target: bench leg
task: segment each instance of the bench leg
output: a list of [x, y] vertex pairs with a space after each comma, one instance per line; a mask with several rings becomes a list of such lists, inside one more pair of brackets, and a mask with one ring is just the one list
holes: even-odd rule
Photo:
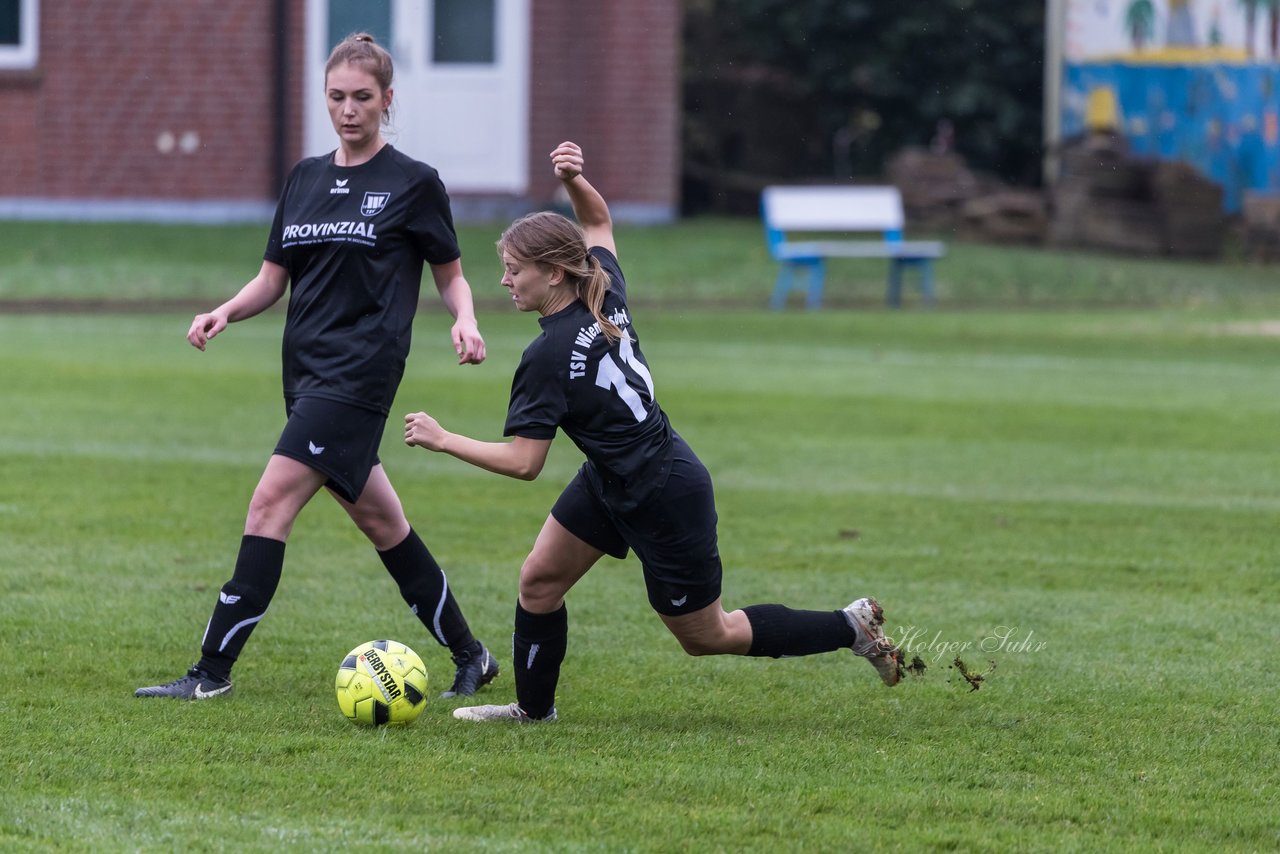
[[790, 290], [793, 273], [793, 264], [783, 262], [780, 267], [773, 294], [770, 301], [770, 307], [774, 310], [780, 310], [784, 308], [786, 303], [788, 294]]
[[921, 297], [924, 304], [932, 306], [935, 301], [935, 297], [931, 259], [923, 258], [895, 258], [890, 261], [886, 299], [887, 304], [894, 308], [901, 308], [904, 268], [909, 266], [919, 268]]
[[886, 299], [887, 305], [892, 308], [901, 308], [902, 272], [902, 259], [891, 259], [889, 265]]
[[786, 307], [788, 295], [794, 285], [793, 280], [800, 269], [804, 268], [808, 277], [806, 306], [811, 309], [817, 309], [821, 306], [825, 272], [825, 265], [822, 259], [804, 259], [782, 262], [774, 291], [770, 301], [770, 307], [775, 310], [780, 310]]
[[809, 281], [806, 307], [811, 310], [819, 309], [822, 303], [825, 274], [825, 264], [823, 260], [817, 259], [808, 263], [809, 271]]
[[922, 297], [926, 305], [932, 306], [935, 301], [935, 296], [933, 280], [933, 270], [931, 260], [927, 259], [923, 259], [920, 263], [921, 283], [921, 291]]

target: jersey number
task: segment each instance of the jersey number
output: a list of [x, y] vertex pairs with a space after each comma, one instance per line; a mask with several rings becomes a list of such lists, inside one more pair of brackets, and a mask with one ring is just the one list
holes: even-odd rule
[[[629, 408], [638, 422], [643, 422], [647, 416], [648, 412], [638, 393], [628, 383], [626, 377], [610, 354], [606, 352], [601, 359], [595, 381], [596, 386], [605, 389], [613, 388], [622, 400]], [[651, 401], [655, 395], [650, 370], [635, 356], [630, 340], [625, 337], [621, 339], [619, 352], [623, 362], [631, 368], [646, 384]]]

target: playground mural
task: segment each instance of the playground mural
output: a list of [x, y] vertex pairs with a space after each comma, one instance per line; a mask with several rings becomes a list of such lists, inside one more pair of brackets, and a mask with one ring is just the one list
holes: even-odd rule
[[1136, 155], [1188, 162], [1224, 187], [1224, 206], [1231, 212], [1239, 210], [1245, 191], [1280, 192], [1280, 0], [1066, 0], [1063, 40], [1064, 63], [1060, 112], [1062, 138], [1069, 139], [1090, 130], [1113, 130], [1123, 135]]

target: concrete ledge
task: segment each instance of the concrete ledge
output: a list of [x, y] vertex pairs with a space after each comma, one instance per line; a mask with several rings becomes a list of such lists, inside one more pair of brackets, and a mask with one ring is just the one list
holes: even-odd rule
[[275, 213], [275, 204], [261, 201], [225, 200], [182, 201], [137, 199], [120, 200], [92, 199], [0, 198], [0, 219], [82, 222], [105, 222], [122, 221], [176, 224], [264, 224], [270, 222]]
[[[143, 222], [173, 224], [269, 224], [275, 212], [275, 201], [227, 200], [84, 199], [30, 198], [0, 197], [0, 220], [30, 220], [80, 222]], [[571, 209], [553, 204], [537, 206], [524, 198], [454, 195], [450, 198], [455, 220], [460, 224], [506, 223], [532, 210], [555, 209], [571, 217]], [[670, 224], [678, 220], [677, 211], [669, 205], [621, 202], [609, 204], [615, 223], [643, 225]]]

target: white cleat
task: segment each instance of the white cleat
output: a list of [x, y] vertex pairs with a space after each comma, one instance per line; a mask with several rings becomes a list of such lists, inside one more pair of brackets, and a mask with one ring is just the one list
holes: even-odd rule
[[479, 722], [534, 723], [554, 722], [558, 718], [554, 706], [546, 717], [540, 718], [532, 718], [520, 708], [518, 704], [512, 703], [507, 705], [486, 705], [456, 708], [453, 712], [453, 717], [460, 720]]
[[902, 676], [901, 652], [883, 633], [884, 616], [882, 608], [875, 599], [867, 597], [857, 600], [841, 611], [855, 632], [856, 639], [851, 648], [855, 655], [866, 658], [874, 667], [884, 683], [891, 687], [897, 685]]

